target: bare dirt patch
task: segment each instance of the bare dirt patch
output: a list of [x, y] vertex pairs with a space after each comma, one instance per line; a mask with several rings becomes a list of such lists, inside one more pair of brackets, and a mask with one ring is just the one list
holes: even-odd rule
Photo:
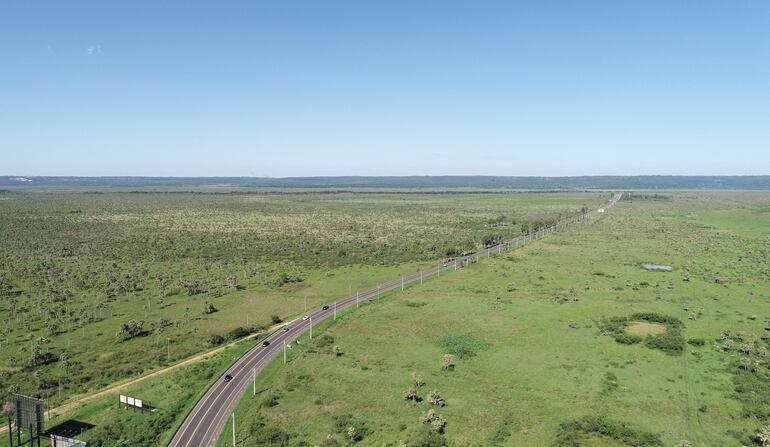
[[628, 335], [643, 337], [650, 335], [657, 335], [665, 333], [667, 329], [666, 325], [659, 323], [640, 321], [632, 321], [626, 326], [625, 331]]

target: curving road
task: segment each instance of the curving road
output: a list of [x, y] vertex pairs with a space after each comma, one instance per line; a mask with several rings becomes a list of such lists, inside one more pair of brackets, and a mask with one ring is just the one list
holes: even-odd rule
[[[287, 324], [288, 332], [280, 330], [270, 335], [266, 339], [270, 344], [266, 347], [259, 345], [247, 352], [224, 373], [220, 379], [215, 382], [195, 406], [178, 429], [168, 447], [201, 447], [214, 445], [229, 416], [246, 390], [252, 383], [254, 375], [259, 372], [284, 349], [284, 343], [289, 344], [309, 329], [313, 322], [317, 323], [333, 315], [335, 310], [341, 310], [378, 297], [380, 293], [403, 287], [448, 269], [454, 269], [468, 262], [472, 262], [496, 252], [518, 246], [585, 219], [614, 205], [621, 197], [623, 193], [615, 193], [603, 208], [574, 217], [538, 231], [451, 261], [386, 283], [374, 288], [343, 298], [325, 310], [321, 309], [309, 314], [307, 320], [298, 319]], [[233, 377], [229, 383], [223, 380], [225, 374]]]

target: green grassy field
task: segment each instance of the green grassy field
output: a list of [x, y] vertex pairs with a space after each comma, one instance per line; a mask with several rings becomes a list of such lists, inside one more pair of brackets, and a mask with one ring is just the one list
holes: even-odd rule
[[[3, 193], [0, 207], [0, 313], [0, 399], [5, 400], [12, 391], [42, 397], [51, 408], [121, 380], [140, 375], [210, 349], [227, 340], [266, 328], [274, 319], [292, 318], [329, 300], [417, 270], [452, 255], [480, 248], [486, 241], [512, 237], [539, 224], [579, 212], [583, 206], [600, 204], [609, 193], [463, 193], [313, 194], [69, 193]], [[99, 405], [89, 404], [82, 412], [83, 421], [101, 427], [106, 419], [97, 417]], [[152, 431], [156, 443], [167, 429], [165, 425]], [[191, 395], [183, 395], [176, 410], [190, 404]]]
[[[754, 192], [676, 192], [664, 198], [638, 198], [620, 202], [612, 211], [589, 223], [449, 274], [344, 315], [311, 344], [294, 351], [287, 367], [275, 362], [261, 378], [258, 396], [245, 395], [236, 411], [238, 446], [378, 445], [528, 446], [571, 445], [597, 446], [678, 445], [685, 439], [695, 446], [736, 446], [757, 444], [754, 434], [770, 422], [770, 372], [767, 355], [770, 326], [770, 211], [770, 194]], [[635, 339], [625, 332], [633, 320], [663, 327], [664, 335]], [[647, 271], [640, 265], [648, 262], [673, 266], [673, 272]], [[432, 425], [420, 422], [432, 408], [435, 427], [447, 424], [439, 437]], [[419, 403], [403, 398], [415, 383], [413, 375], [417, 376]], [[436, 390], [447, 406], [430, 406], [430, 393]], [[217, 445], [229, 445], [232, 434], [228, 425]], [[443, 369], [444, 355], [451, 354], [452, 370]]]

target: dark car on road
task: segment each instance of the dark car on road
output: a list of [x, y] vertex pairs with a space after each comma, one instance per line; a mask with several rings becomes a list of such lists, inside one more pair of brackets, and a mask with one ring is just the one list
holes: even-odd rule
[[262, 342], [262, 346], [265, 347], [269, 346], [270, 342], [266, 340]]
[[230, 382], [231, 381], [233, 377], [229, 374], [225, 375], [223, 380], [226, 382]]
[[324, 305], [322, 309], [324, 310], [328, 310], [329, 308], [329, 306], [328, 305]]

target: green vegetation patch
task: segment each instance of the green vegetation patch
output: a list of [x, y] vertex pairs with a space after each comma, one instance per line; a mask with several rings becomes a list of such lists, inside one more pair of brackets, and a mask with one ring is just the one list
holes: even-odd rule
[[[626, 317], [614, 317], [607, 319], [602, 323], [601, 327], [603, 334], [612, 335], [618, 343], [627, 344], [634, 344], [642, 342], [649, 348], [660, 350], [670, 355], [681, 355], [684, 347], [684, 339], [681, 333], [684, 324], [678, 319], [671, 316], [647, 312], [649, 313], [635, 313]], [[665, 330], [660, 329], [665, 326]]]
[[623, 422], [614, 421], [603, 416], [587, 416], [582, 418], [562, 423], [559, 427], [553, 447], [578, 447], [582, 445], [581, 440], [588, 436], [598, 436], [618, 441], [624, 445], [635, 447], [647, 447], [664, 446], [658, 434], [633, 429]]
[[[263, 191], [259, 194], [211, 194], [183, 192], [97, 192], [67, 188], [67, 192], [14, 192], [0, 202], [0, 388], [0, 404], [14, 392], [45, 398], [53, 408], [75, 395], [99, 389], [118, 380], [141, 374], [247, 335], [343, 296], [442, 262], [446, 257], [477, 250], [492, 241], [510, 240], [542, 224], [577, 215], [585, 204], [597, 205], [608, 198], [607, 192], [569, 192], [549, 194], [456, 192], [432, 193], [379, 191], [375, 194], [346, 192]], [[505, 226], [489, 226], [489, 218], [505, 215]]]
[[476, 355], [478, 351], [488, 348], [489, 344], [484, 341], [469, 335], [444, 335], [436, 340], [436, 345], [444, 349], [445, 352], [456, 356], [461, 359], [467, 359]]
[[770, 360], [768, 360], [768, 350], [770, 350], [770, 336], [764, 335], [758, 339], [754, 338], [742, 331], [736, 331], [724, 330], [716, 341], [716, 345], [719, 350], [734, 357], [729, 367], [733, 376], [734, 392], [734, 397], [741, 403], [743, 416], [764, 420], [770, 420]]

